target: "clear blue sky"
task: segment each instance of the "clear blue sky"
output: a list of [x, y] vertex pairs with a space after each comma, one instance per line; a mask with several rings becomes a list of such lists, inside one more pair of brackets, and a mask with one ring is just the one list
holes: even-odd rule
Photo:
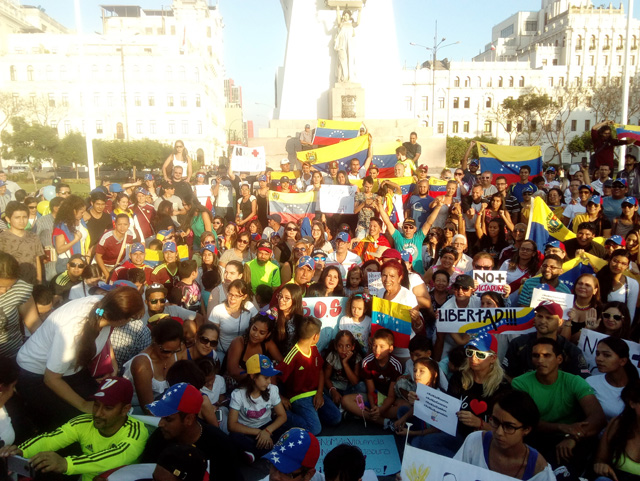
[[[213, 4], [218, 3], [224, 22], [224, 59], [229, 77], [242, 86], [246, 120], [252, 120], [260, 126], [266, 126], [274, 101], [274, 80], [277, 67], [283, 65], [287, 34], [279, 0], [211, 0]], [[438, 21], [438, 38], [446, 37], [447, 42], [461, 42], [442, 50], [439, 56], [457, 60], [468, 60], [477, 54], [490, 39], [492, 26], [519, 10], [538, 10], [542, 0], [491, 0], [485, 3], [474, 0], [393, 0], [394, 5], [397, 39], [402, 64], [412, 67], [427, 59], [428, 52], [421, 48], [410, 46], [410, 42], [426, 45], [433, 45], [435, 19]], [[100, 4], [128, 4], [157, 9], [171, 5], [171, 0], [122, 0], [116, 1], [80, 0], [82, 12], [83, 27], [85, 32], [102, 31]], [[75, 29], [74, 0], [39, 0], [31, 3], [42, 6], [48, 14], [69, 28]], [[640, 2], [635, 1], [634, 18], [640, 18]], [[610, 1], [594, 0], [596, 6]], [[628, 1], [623, 2], [626, 11]]]

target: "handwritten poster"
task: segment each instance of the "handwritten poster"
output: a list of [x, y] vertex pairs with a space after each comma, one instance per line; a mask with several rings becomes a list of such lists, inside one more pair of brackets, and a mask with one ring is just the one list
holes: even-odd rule
[[478, 282], [478, 287], [476, 291], [477, 293], [481, 293], [493, 291], [503, 293], [504, 291], [504, 285], [507, 284], [507, 276], [505, 271], [487, 270], [473, 270], [472, 272], [473, 280]]
[[322, 185], [319, 194], [320, 210], [324, 213], [354, 214], [355, 196], [357, 190], [357, 186], [329, 185]]
[[417, 384], [416, 393], [418, 397], [414, 404], [414, 415], [430, 425], [439, 429], [453, 436], [456, 435], [458, 420], [456, 413], [461, 409], [461, 401], [441, 391], [422, 384]]
[[233, 149], [233, 155], [231, 158], [231, 165], [234, 172], [262, 172], [266, 170], [266, 159], [264, 147], [248, 147], [235, 145]]

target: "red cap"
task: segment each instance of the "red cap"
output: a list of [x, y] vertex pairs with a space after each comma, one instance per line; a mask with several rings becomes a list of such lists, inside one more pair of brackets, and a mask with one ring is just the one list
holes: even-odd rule
[[93, 400], [98, 401], [107, 406], [114, 406], [120, 403], [127, 404], [131, 404], [133, 395], [133, 385], [128, 379], [121, 377], [111, 377], [105, 379], [99, 387], [97, 392], [92, 396]]
[[382, 259], [393, 259], [402, 260], [401, 254], [396, 249], [390, 248], [384, 251], [381, 256]]
[[333, 161], [329, 163], [328, 168], [339, 168], [339, 165], [337, 161]]
[[540, 304], [534, 309], [536, 313], [541, 309], [545, 309], [551, 314], [558, 317], [562, 318], [563, 314], [563, 310], [561, 306], [555, 302], [547, 300], [540, 302]]

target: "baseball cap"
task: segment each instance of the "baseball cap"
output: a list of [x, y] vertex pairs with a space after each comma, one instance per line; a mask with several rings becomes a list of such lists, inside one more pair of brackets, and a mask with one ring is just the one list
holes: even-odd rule
[[400, 252], [395, 249], [391, 248], [389, 248], [383, 251], [380, 258], [385, 259], [393, 259], [402, 260], [402, 256], [401, 256]]
[[102, 382], [97, 391], [92, 397], [92, 399], [98, 401], [107, 406], [114, 406], [120, 403], [127, 404], [131, 404], [133, 396], [133, 385], [128, 379], [121, 377], [108, 377]]
[[408, 250], [404, 250], [399, 254], [401, 255], [401, 259], [406, 262], [411, 262], [413, 261], [413, 257], [411, 253], [412, 252], [406, 251]]
[[540, 303], [533, 311], [537, 312], [541, 309], [543, 309], [555, 316], [562, 318], [563, 314], [563, 311], [561, 306], [555, 302], [549, 300], [545, 300]]
[[122, 186], [118, 183], [114, 183], [109, 186], [110, 193], [118, 193], [123, 192], [123, 190]]
[[405, 225], [416, 226], [416, 222], [415, 221], [412, 217], [407, 217], [409, 218], [405, 218], [403, 222], [403, 226]]
[[312, 270], [316, 269], [315, 268], [315, 263], [313, 259], [309, 256], [304, 256], [299, 259], [297, 264], [297, 268], [305, 267], [305, 266], [310, 268]]
[[624, 198], [621, 204], [623, 204], [627, 203], [633, 206], [636, 206], [637, 204], [638, 203], [636, 198], [629, 196]]
[[319, 442], [315, 436], [305, 429], [297, 428], [293, 428], [283, 434], [270, 452], [263, 456], [266, 459], [280, 472], [286, 474], [290, 474], [301, 468], [315, 468], [319, 458], [320, 452]]
[[345, 223], [341, 223], [343, 224], [340, 224], [338, 231], [342, 231], [349, 232], [350, 226], [349, 228], [349, 224]]
[[118, 280], [110, 284], [106, 283], [102, 281], [98, 282], [97, 287], [101, 289], [106, 291], [110, 291], [115, 289], [119, 287], [131, 287], [137, 289], [136, 285], [130, 281], [126, 280]]
[[145, 252], [145, 246], [141, 243], [135, 243], [131, 245], [130, 252], [131, 254], [137, 252]]
[[203, 250], [206, 250], [213, 253], [213, 254], [218, 255], [218, 250], [215, 244], [208, 244], [204, 246]]
[[8, 184], [5, 181], [1, 180], [0, 181], [0, 187], [6, 186]]
[[288, 176], [282, 176], [280, 179], [280, 184], [285, 183], [285, 182], [288, 183], [290, 182], [290, 180]]
[[462, 274], [457, 277], [453, 284], [453, 286], [457, 286], [467, 288], [471, 288], [475, 287], [475, 285], [473, 279], [470, 275]]
[[528, 186], [523, 189], [522, 194], [528, 193], [532, 194], [533, 192], [533, 188], [530, 186]]
[[163, 246], [162, 252], [166, 252], [168, 251], [173, 252], [177, 252], [177, 248], [175, 242], [169, 241], [170, 242], [166, 242]]
[[580, 185], [578, 189], [579, 191], [585, 189], [591, 191], [589, 192], [593, 192], [593, 190], [591, 186], [590, 185], [582, 184], [584, 185]]
[[154, 178], [152, 174], [146, 174], [145, 173], [144, 178], [145, 181], [154, 180]]
[[423, 171], [428, 172], [428, 166], [424, 165], [420, 165], [417, 169]]
[[580, 165], [576, 164], [574, 164], [570, 166], [569, 170], [569, 174], [572, 175], [573, 175], [579, 171], [580, 171]]
[[337, 161], [331, 161], [333, 162], [329, 162], [328, 168], [339, 168], [339, 165]]
[[290, 163], [289, 159], [285, 158], [284, 158], [280, 161], [280, 165], [288, 164]]
[[551, 166], [546, 169], [547, 174], [548, 173], [555, 173], [556, 171], [555, 167]]
[[170, 318], [170, 314], [164, 312], [163, 313], [159, 313], [152, 316], [148, 319], [148, 325], [151, 326], [155, 323], [163, 319]]
[[197, 414], [199, 413], [203, 402], [202, 394], [198, 389], [191, 385], [186, 383], [178, 383], [168, 388], [161, 399], [147, 405], [146, 408], [150, 411], [153, 416], [160, 417], [165, 417], [179, 412]]
[[337, 233], [336, 237], [336, 241], [340, 240], [340, 241], [344, 242], [348, 242], [350, 241], [350, 237], [348, 233], [349, 232], [341, 231]]
[[160, 292], [166, 295], [167, 293], [167, 289], [162, 284], [158, 283], [154, 283], [152, 284], [146, 288], [145, 293], [146, 296], [150, 296], [153, 293]]
[[476, 159], [472, 159], [469, 163], [469, 165], [472, 165], [479, 166], [479, 161]]
[[311, 127], [310, 124], [305, 124], [305, 128], [310, 128]]
[[608, 242], [612, 242], [618, 245], [619, 246], [624, 247], [626, 246], [626, 242], [624, 238], [623, 238], [619, 235], [614, 235], [607, 239], [606, 238], [605, 244]]
[[272, 220], [278, 223], [282, 223], [282, 219], [280, 215], [278, 214], [272, 214], [268, 216], [269, 221], [270, 220]]
[[271, 244], [268, 240], [260, 240], [257, 244], [257, 250], [264, 250], [269, 252], [273, 252]]
[[136, 193], [141, 193], [145, 195], [150, 195], [149, 191], [141, 187], [139, 187], [136, 189]]
[[612, 187], [613, 183], [613, 181], [612, 179], [608, 179], [603, 183], [603, 187]]
[[588, 203], [601, 204], [602, 204], [602, 198], [598, 195], [593, 195], [588, 201]]
[[255, 354], [246, 361], [246, 374], [261, 374], [268, 377], [275, 376], [281, 374], [281, 371], [274, 369], [271, 360], [267, 356], [260, 354]]
[[557, 240], [555, 240], [548, 242], [545, 246], [545, 250], [550, 247], [554, 248], [558, 248], [564, 250], [565, 250], [565, 247], [563, 243]]
[[202, 481], [206, 473], [208, 462], [202, 451], [193, 445], [185, 445], [173, 444], [163, 450], [158, 458], [157, 465], [165, 469], [175, 477], [182, 481]]
[[266, 175], [262, 175], [258, 177], [258, 181], [264, 181], [266, 182], [267, 181], [267, 177]]
[[474, 348], [478, 350], [486, 352], [490, 351], [497, 354], [498, 344], [497, 340], [495, 336], [489, 333], [484, 332], [472, 338], [465, 346], [465, 348]]
[[627, 180], [628, 179], [622, 178], [618, 178], [614, 180], [613, 181], [612, 185], [619, 184], [621, 184], [626, 187], [628, 185]]
[[324, 250], [320, 249], [317, 249], [312, 252], [312, 257], [317, 257], [321, 256], [326, 258], [328, 255]]

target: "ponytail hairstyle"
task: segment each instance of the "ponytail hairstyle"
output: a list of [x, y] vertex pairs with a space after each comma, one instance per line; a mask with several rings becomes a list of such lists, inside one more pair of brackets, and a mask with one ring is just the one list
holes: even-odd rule
[[140, 294], [136, 288], [123, 286], [110, 291], [100, 300], [93, 307], [85, 321], [80, 333], [76, 339], [76, 357], [75, 364], [76, 368], [84, 368], [89, 366], [96, 355], [95, 341], [101, 331], [100, 324], [101, 319], [105, 320], [111, 325], [127, 322], [132, 318], [140, 318], [144, 312], [144, 303]]

